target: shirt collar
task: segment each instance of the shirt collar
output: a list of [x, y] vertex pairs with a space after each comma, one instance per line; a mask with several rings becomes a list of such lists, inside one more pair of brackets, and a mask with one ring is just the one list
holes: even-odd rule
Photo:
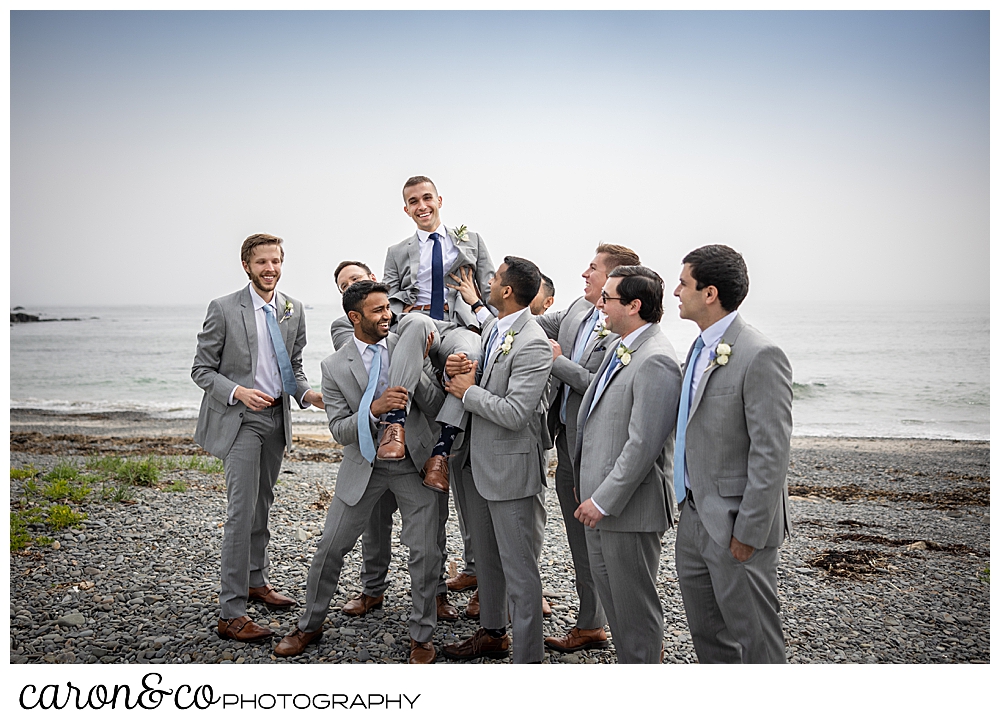
[[526, 307], [521, 310], [510, 314], [498, 320], [496, 329], [498, 337], [503, 336], [524, 313], [529, 311], [529, 307]]
[[256, 291], [252, 282], [251, 281], [249, 288], [253, 305], [255, 311], [259, 310], [268, 304], [272, 309], [276, 311], [277, 290], [273, 293], [271, 302], [265, 302]]
[[[353, 339], [359, 352], [363, 354], [367, 349], [369, 345], [365, 342], [361, 340], [356, 336], [353, 336]], [[383, 338], [376, 344], [387, 349], [387, 338]]]
[[443, 240], [447, 238], [447, 233], [443, 223], [433, 232], [428, 232], [418, 228], [417, 232], [419, 243], [423, 244], [428, 242], [431, 233], [437, 233], [441, 236]]
[[651, 323], [647, 322], [621, 340], [621, 343], [627, 348], [634, 342], [641, 333], [651, 326]]
[[735, 310], [713, 324], [701, 333], [702, 338], [706, 348], [714, 348], [720, 341], [738, 313]]

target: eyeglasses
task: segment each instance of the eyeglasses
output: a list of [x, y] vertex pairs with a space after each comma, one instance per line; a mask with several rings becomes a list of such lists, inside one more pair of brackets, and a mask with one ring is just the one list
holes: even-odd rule
[[602, 289], [601, 296], [601, 300], [605, 305], [610, 300], [621, 300], [621, 297], [609, 297]]

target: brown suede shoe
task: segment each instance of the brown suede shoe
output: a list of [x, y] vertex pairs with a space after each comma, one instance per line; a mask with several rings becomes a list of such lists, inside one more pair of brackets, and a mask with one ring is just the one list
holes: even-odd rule
[[260, 641], [270, 638], [276, 633], [269, 628], [261, 626], [253, 622], [247, 615], [232, 619], [219, 619], [217, 631], [220, 638], [229, 639], [246, 643]]
[[361, 595], [347, 602], [342, 609], [343, 613], [350, 616], [362, 616], [371, 610], [382, 606], [384, 599], [384, 594], [375, 597], [371, 597], [364, 594]]
[[473, 619], [479, 619], [480, 615], [480, 602], [477, 588], [466, 607], [465, 613], [466, 617]]
[[289, 634], [284, 637], [275, 647], [273, 653], [277, 656], [283, 657], [296, 656], [302, 653], [308, 645], [322, 637], [322, 626], [311, 632], [304, 632], [296, 628]]
[[420, 473], [423, 480], [423, 485], [441, 493], [447, 494], [449, 491], [449, 472], [447, 458], [442, 455], [434, 455], [429, 458]]
[[432, 642], [418, 642], [411, 638], [410, 641], [410, 653], [408, 663], [413, 664], [433, 664], [436, 659], [436, 651]]
[[448, 590], [457, 592], [476, 587], [478, 583], [476, 576], [463, 572], [455, 576], [446, 580], [446, 585]]
[[505, 633], [501, 638], [494, 638], [485, 629], [480, 628], [468, 639], [460, 643], [450, 645], [443, 647], [442, 652], [448, 659], [465, 660], [483, 657], [492, 658], [504, 658], [510, 654], [510, 637]]
[[608, 648], [607, 636], [603, 628], [593, 629], [580, 629], [574, 626], [564, 637], [545, 637], [544, 642], [546, 647], [565, 653], [569, 653], [585, 649], [598, 648]]
[[295, 606], [298, 603], [293, 599], [277, 592], [269, 585], [257, 588], [251, 587], [248, 592], [248, 600], [264, 603], [270, 609], [283, 609]]
[[376, 454], [377, 459], [384, 460], [400, 460], [405, 458], [405, 435], [403, 425], [398, 423], [392, 423], [387, 426], [384, 432]]
[[453, 621], [458, 620], [459, 616], [458, 609], [448, 601], [447, 593], [441, 593], [436, 596], [437, 618], [440, 621]]
[[542, 611], [543, 617], [550, 617], [552, 614], [552, 609], [549, 603], [544, 596], [542, 599]]

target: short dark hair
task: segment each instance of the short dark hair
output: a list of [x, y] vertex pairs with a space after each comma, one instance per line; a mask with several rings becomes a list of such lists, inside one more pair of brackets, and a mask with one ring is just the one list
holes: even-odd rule
[[365, 270], [368, 274], [372, 274], [371, 270], [364, 262], [358, 261], [344, 260], [336, 268], [333, 275], [334, 281], [336, 284], [336, 281], [343, 269], [349, 266], [357, 266]]
[[650, 268], [638, 265], [617, 266], [609, 275], [609, 278], [619, 278], [617, 293], [623, 305], [637, 299], [641, 302], [639, 313], [640, 317], [646, 322], [659, 323], [662, 317], [663, 311], [664, 282], [660, 276]]
[[608, 244], [602, 243], [598, 245], [595, 253], [607, 256], [609, 264], [609, 269], [613, 269], [618, 266], [636, 266], [641, 264], [639, 256], [633, 251], [627, 247], [615, 244]]
[[284, 258], [283, 240], [279, 237], [264, 233], [259, 233], [248, 236], [243, 242], [241, 249], [241, 261], [249, 265], [253, 251], [257, 246], [274, 244], [279, 246], [282, 262]]
[[544, 287], [546, 296], [555, 296], [555, 290], [554, 283], [550, 277], [543, 273], [540, 273], [541, 281], [541, 287]]
[[389, 289], [386, 285], [368, 280], [360, 280], [351, 285], [345, 290], [342, 298], [342, 302], [345, 313], [352, 311], [361, 313], [364, 302], [369, 295], [373, 293], [382, 293], [389, 294]]
[[736, 311], [746, 297], [749, 289], [749, 279], [746, 265], [742, 256], [732, 248], [724, 245], [713, 244], [700, 247], [690, 252], [684, 258], [682, 263], [691, 265], [691, 274], [696, 282], [696, 288], [700, 290], [708, 286], [716, 286], [720, 304], [728, 312]]
[[511, 287], [514, 299], [520, 305], [526, 307], [530, 304], [538, 292], [541, 281], [541, 274], [537, 266], [529, 260], [514, 256], [506, 256], [503, 262], [507, 267], [501, 281], [503, 285]]
[[432, 180], [426, 176], [419, 175], [408, 178], [404, 185], [402, 191], [405, 197], [405, 189], [424, 183], [430, 183], [436, 192], [437, 192], [436, 186]]

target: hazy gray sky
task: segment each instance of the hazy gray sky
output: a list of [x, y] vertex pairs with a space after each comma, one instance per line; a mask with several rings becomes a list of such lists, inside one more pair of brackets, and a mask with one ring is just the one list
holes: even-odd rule
[[555, 279], [559, 308], [581, 293], [580, 275], [598, 241], [628, 244], [673, 287], [683, 254], [704, 243], [727, 243], [745, 253], [756, 299], [928, 299], [941, 294], [942, 269], [961, 285], [964, 299], [989, 298], [989, 16], [987, 12], [330, 12], [11, 12], [11, 305], [206, 302], [245, 283], [237, 253], [243, 237], [260, 230], [285, 237], [287, 257], [281, 288], [311, 304], [335, 301], [330, 272], [343, 257], [367, 260], [380, 276], [387, 246], [409, 236], [415, 227], [402, 211], [401, 185], [410, 174], [430, 175], [444, 198], [443, 220], [481, 232], [497, 262], [506, 254], [528, 256]]

